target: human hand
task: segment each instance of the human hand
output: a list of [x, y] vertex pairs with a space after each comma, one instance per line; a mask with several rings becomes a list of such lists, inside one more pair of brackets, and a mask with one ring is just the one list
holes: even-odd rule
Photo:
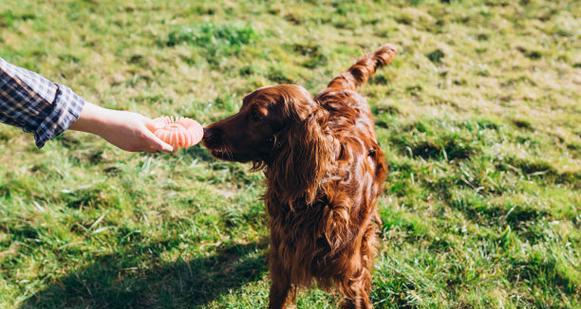
[[133, 152], [171, 152], [173, 147], [164, 142], [152, 133], [152, 129], [154, 129], [154, 124], [152, 120], [138, 113], [107, 109], [88, 103], [86, 103], [78, 120], [69, 129], [96, 134], [116, 146], [123, 150]]

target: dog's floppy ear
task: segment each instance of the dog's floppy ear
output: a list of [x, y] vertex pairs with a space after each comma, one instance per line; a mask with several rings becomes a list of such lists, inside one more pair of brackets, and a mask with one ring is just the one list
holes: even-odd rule
[[314, 203], [320, 182], [330, 161], [329, 143], [326, 139], [319, 122], [321, 120], [320, 109], [318, 105], [305, 90], [301, 88], [301, 94], [297, 96], [285, 97], [285, 106], [288, 113], [288, 121], [286, 130], [282, 136], [281, 147], [269, 168], [274, 173], [272, 179], [281, 189], [279, 193], [281, 199], [290, 204], [298, 198], [305, 198], [308, 204]]

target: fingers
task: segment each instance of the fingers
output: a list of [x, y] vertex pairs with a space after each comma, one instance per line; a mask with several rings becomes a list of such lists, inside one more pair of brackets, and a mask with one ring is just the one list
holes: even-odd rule
[[155, 121], [146, 117], [142, 116], [144, 118], [143, 121], [144, 122], [146, 127], [151, 131], [154, 132], [158, 129], [162, 128], [164, 125], [164, 123], [159, 121]]
[[153, 152], [157, 152], [161, 151], [166, 152], [172, 152], [174, 148], [170, 145], [164, 142], [160, 139], [148, 129], [144, 127], [145, 131], [144, 129], [145, 136], [150, 147], [145, 151]]
[[163, 125], [157, 122], [156, 122], [151, 119], [140, 114], [138, 114], [142, 119], [146, 127], [145, 134], [150, 143], [152, 147], [149, 152], [160, 152], [158, 151], [167, 152], [172, 152], [174, 147], [166, 143], [156, 136], [153, 132]]

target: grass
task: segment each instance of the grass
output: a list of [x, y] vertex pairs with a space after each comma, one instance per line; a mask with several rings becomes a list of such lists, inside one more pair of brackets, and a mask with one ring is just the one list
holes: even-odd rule
[[[237, 110], [244, 95], [257, 87], [282, 82], [297, 82], [315, 93], [358, 56], [387, 42], [397, 44], [401, 55], [362, 90], [373, 108], [379, 140], [389, 158], [390, 176], [379, 204], [382, 219], [381, 246], [374, 275], [373, 302], [377, 308], [579, 308], [581, 300], [580, 241], [581, 167], [581, 63], [580, 52], [581, 7], [578, 1], [402, 1], [316, 1], [273, 3], [258, 1], [55, 1], [9, 0], [0, 2], [0, 55], [9, 61], [41, 73], [72, 88], [88, 100], [111, 108], [128, 109], [150, 115], [184, 115], [208, 124]], [[31, 137], [12, 127], [0, 126], [0, 308], [254, 308], [265, 307], [269, 283], [265, 257], [267, 230], [262, 202], [263, 176], [249, 171], [249, 166], [216, 161], [201, 146], [179, 153], [152, 155], [125, 153], [92, 136], [69, 132], [36, 151]], [[313, 289], [300, 294], [298, 308], [334, 308], [334, 297]]]

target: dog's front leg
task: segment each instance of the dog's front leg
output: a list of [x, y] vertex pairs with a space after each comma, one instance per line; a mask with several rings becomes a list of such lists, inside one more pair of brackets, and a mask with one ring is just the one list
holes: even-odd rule
[[276, 254], [270, 253], [269, 265], [272, 283], [271, 285], [269, 299], [269, 309], [281, 309], [294, 308], [296, 297], [296, 287], [291, 282], [289, 273], [284, 266], [280, 257]]
[[280, 284], [273, 282], [271, 286], [269, 298], [269, 309], [286, 309], [295, 308], [296, 288], [289, 284]]

